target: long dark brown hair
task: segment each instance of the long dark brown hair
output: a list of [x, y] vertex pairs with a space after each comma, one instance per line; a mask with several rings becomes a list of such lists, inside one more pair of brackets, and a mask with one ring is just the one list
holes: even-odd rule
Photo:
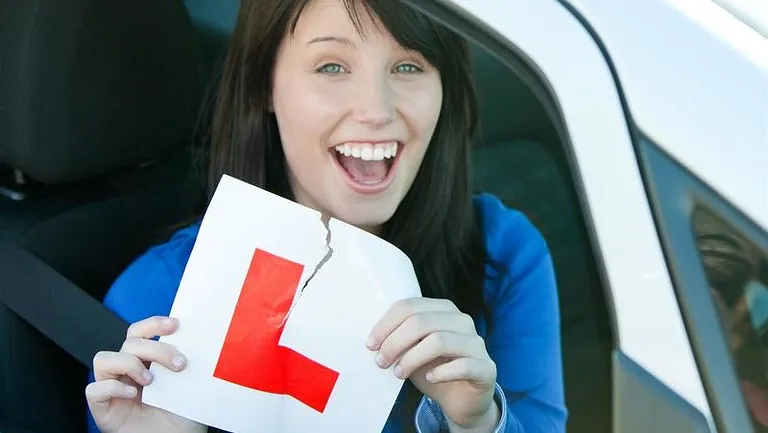
[[[440, 72], [444, 96], [437, 127], [413, 185], [391, 219], [384, 224], [382, 237], [405, 252], [412, 261], [424, 296], [450, 299], [462, 312], [490, 321], [483, 294], [487, 258], [479, 216], [473, 206], [470, 173], [470, 143], [476, 121], [476, 98], [471, 76], [469, 53], [465, 40], [450, 30], [396, 0], [342, 0], [357, 31], [363, 32], [361, 21], [365, 14], [380, 21], [403, 47], [418, 51]], [[269, 109], [276, 55], [283, 38], [293, 32], [301, 13], [310, 0], [243, 0], [228, 48], [213, 114], [208, 161], [208, 192], [210, 197], [222, 175], [227, 174], [293, 200], [286, 172], [286, 164], [275, 116]], [[405, 426], [412, 430], [412, 416], [420, 395], [409, 382], [408, 397], [402, 415]]]

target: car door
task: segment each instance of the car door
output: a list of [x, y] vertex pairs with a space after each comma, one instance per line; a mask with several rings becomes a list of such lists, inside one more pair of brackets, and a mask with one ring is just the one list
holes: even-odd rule
[[[562, 151], [566, 156], [571, 181], [579, 193], [580, 203], [604, 289], [604, 301], [610, 313], [613, 339], [611, 375], [612, 403], [602, 409], [611, 417], [611, 430], [625, 432], [655, 431], [664, 432], [695, 431], [751, 432], [751, 424], [726, 347], [725, 336], [707, 286], [703, 264], [689, 260], [697, 255], [691, 220], [693, 204], [681, 213], [674, 200], [693, 195], [695, 176], [683, 169], [692, 153], [677, 153], [678, 160], [666, 158], [665, 148], [691, 148], [692, 144], [679, 145], [690, 125], [682, 117], [676, 130], [662, 136], [666, 141], [653, 144], [642, 136], [672, 122], [648, 122], [642, 131], [631, 116], [632, 101], [647, 114], [655, 110], [680, 116], [664, 105], [663, 92], [650, 99], [646, 94], [654, 92], [654, 82], [645, 78], [632, 87], [636, 97], [629, 102], [607, 46], [618, 51], [641, 45], [606, 44], [589, 19], [597, 20], [610, 36], [620, 34], [620, 25], [609, 21], [621, 10], [617, 2], [541, 0], [524, 2], [501, 2], [493, 0], [456, 0], [437, 2], [408, 1], [489, 50], [510, 68], [528, 64], [545, 86], [543, 98], [550, 101], [549, 111], [561, 124]], [[667, 30], [691, 31], [692, 39], [705, 40], [688, 20], [679, 19], [680, 10], [655, 0], [656, 10], [644, 10], [634, 1], [638, 19], [653, 19], [657, 14]], [[748, 225], [749, 218], [736, 217], [738, 207], [730, 206], [727, 212], [739, 229], [758, 240], [765, 239], [765, 226]], [[734, 193], [753, 216], [760, 211], [758, 190]], [[755, 120], [766, 111], [747, 113], [751, 135], [739, 132], [753, 146], [760, 142]], [[622, 65], [629, 80], [638, 77], [629, 59]], [[745, 124], [730, 112], [723, 117], [732, 121], [725, 129]], [[665, 190], [674, 170], [681, 171], [675, 187]], [[713, 169], [700, 161], [713, 158], [693, 157], [702, 173]], [[675, 258], [682, 253], [689, 259], [684, 272]], [[714, 178], [734, 188], [727, 175], [717, 174]], [[643, 52], [645, 61], [653, 61], [652, 52]], [[689, 292], [697, 290], [699, 302], [694, 302]], [[681, 278], [681, 272], [693, 273], [696, 277]], [[701, 102], [689, 95], [688, 105]], [[757, 99], [751, 98], [749, 108], [756, 108]], [[666, 81], [660, 93], [672, 86]], [[678, 212], [675, 219], [667, 213]], [[721, 96], [727, 91], [716, 89]]]
[[571, 6], [599, 37], [617, 77], [627, 105], [634, 143], [675, 291], [711, 412], [711, 421], [719, 431], [767, 431], [768, 425], [764, 403], [766, 365], [764, 341], [759, 338], [762, 327], [760, 301], [765, 294], [765, 249], [762, 245], [768, 225], [768, 176], [764, 175], [768, 159], [768, 41], [759, 30], [766, 16], [744, 14], [745, 9], [724, 8], [720, 2], [705, 0], [685, 1], [659, 0], [623, 3], [584, 0]]

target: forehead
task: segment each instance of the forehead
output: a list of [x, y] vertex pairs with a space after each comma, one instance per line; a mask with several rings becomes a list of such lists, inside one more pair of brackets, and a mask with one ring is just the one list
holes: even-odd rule
[[382, 23], [366, 6], [364, 1], [356, 0], [309, 0], [304, 8], [298, 13], [293, 34], [297, 39], [327, 36], [332, 33], [349, 38], [362, 39], [367, 39], [372, 36], [377, 37], [383, 37], [391, 41], [392, 37]]

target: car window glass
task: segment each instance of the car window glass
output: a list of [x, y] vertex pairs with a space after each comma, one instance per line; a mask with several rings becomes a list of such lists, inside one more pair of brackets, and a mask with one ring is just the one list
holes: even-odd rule
[[745, 402], [748, 408], [756, 432], [768, 432], [768, 277], [768, 257], [747, 238], [726, 221], [707, 209], [701, 208], [694, 212], [693, 225], [697, 242], [697, 247], [709, 284], [709, 291], [718, 309], [720, 319]]

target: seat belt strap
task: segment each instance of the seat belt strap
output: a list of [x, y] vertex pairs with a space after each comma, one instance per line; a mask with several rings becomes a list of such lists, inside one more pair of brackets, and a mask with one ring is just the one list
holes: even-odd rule
[[125, 338], [128, 324], [101, 303], [30, 253], [7, 241], [0, 239], [0, 301], [44, 335], [87, 367], [91, 368], [94, 355], [101, 350], [118, 350]]

